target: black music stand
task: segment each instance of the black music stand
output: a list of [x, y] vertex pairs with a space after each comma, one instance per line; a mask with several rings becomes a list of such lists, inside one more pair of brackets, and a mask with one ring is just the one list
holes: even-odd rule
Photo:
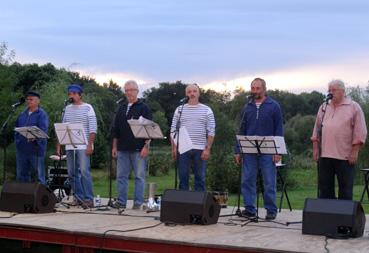
[[[127, 121], [129, 124], [133, 134], [135, 138], [140, 139], [163, 139], [165, 138], [161, 130], [159, 125], [153, 121], [147, 119], [141, 116], [138, 120], [132, 119]], [[157, 204], [155, 203], [151, 203], [151, 200], [149, 199], [146, 205], [148, 207], [147, 212], [155, 211], [159, 211]]]
[[39, 154], [38, 156], [39, 147], [37, 141], [37, 140], [44, 139], [48, 139], [49, 137], [45, 132], [36, 126], [26, 126], [24, 127], [20, 127], [14, 128], [14, 131], [17, 132], [23, 136], [29, 141], [36, 141], [36, 154], [37, 152], [36, 159], [36, 166], [33, 168], [36, 173], [36, 183], [38, 180], [38, 165], [39, 159], [38, 161]]
[[[87, 145], [87, 141], [83, 126], [81, 123], [55, 123], [54, 125], [56, 134], [60, 145], [71, 145], [73, 148], [73, 172], [74, 176], [76, 175], [75, 156], [75, 150], [78, 146], [76, 145]], [[74, 177], [73, 180], [73, 186], [70, 191], [70, 195], [76, 198], [78, 203], [78, 201], [82, 201], [78, 199], [74, 192], [75, 186], [76, 183]], [[69, 198], [71, 196], [68, 196], [68, 200]]]
[[279, 208], [279, 212], [281, 212], [284, 197], [286, 197], [287, 203], [290, 211], [292, 211], [292, 207], [290, 202], [286, 186], [288, 184], [285, 182], [285, 178], [282, 176], [281, 169], [287, 170], [287, 165], [285, 164], [280, 163], [280, 164], [277, 163], [276, 165], [277, 175], [281, 183], [281, 192]]
[[[260, 155], [278, 155], [287, 154], [286, 146], [284, 140], [283, 136], [252, 136], [236, 135], [237, 140], [239, 144], [240, 150], [240, 154], [257, 154], [257, 180], [260, 185], [260, 168], [259, 161]], [[256, 185], [257, 191], [257, 199], [256, 218], [251, 221], [257, 222], [260, 218], [258, 214], [259, 204], [259, 194], [258, 185]]]

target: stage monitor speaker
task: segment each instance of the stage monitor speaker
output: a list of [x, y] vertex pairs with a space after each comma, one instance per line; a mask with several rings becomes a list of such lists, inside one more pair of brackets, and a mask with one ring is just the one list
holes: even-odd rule
[[0, 210], [5, 211], [21, 213], [44, 213], [53, 212], [56, 202], [56, 198], [54, 194], [45, 186], [39, 183], [32, 183], [10, 182], [4, 182], [0, 198]]
[[324, 199], [314, 199], [306, 198], [303, 213], [303, 219], [302, 232], [303, 234], [322, 235], [335, 238], [360, 237], [363, 235], [366, 220], [364, 210], [359, 202], [348, 200]]
[[188, 191], [167, 189], [164, 193], [161, 201], [161, 205], [160, 220], [165, 223], [188, 224], [200, 224], [204, 225], [213, 224], [217, 223], [219, 217], [220, 209], [220, 205], [216, 203], [211, 193], [206, 192], [202, 192]]

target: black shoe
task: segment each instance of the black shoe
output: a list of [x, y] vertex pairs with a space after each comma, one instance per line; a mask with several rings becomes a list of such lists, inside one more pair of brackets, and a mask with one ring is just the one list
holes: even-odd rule
[[118, 209], [126, 209], [126, 205], [121, 203], [117, 201], [115, 201], [112, 205], [113, 208]]
[[254, 213], [252, 213], [246, 210], [244, 210], [241, 212], [241, 216], [247, 218], [252, 219], [256, 218], [256, 214]]
[[272, 220], [276, 219], [277, 213], [267, 213], [265, 217], [266, 220]]

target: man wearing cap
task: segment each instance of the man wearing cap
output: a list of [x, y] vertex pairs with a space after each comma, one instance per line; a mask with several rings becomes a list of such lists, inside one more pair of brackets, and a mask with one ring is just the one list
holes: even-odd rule
[[[37, 181], [45, 185], [45, 155], [47, 144], [47, 139], [28, 140], [23, 136], [17, 132], [15, 132], [16, 156], [16, 180], [20, 182], [26, 182]], [[40, 95], [34, 91], [29, 91], [26, 95], [27, 108], [18, 116], [14, 127], [36, 126], [46, 133], [48, 132], [48, 115], [40, 106]]]
[[[82, 124], [85, 134], [87, 145], [66, 145], [67, 164], [69, 180], [73, 190], [75, 198], [73, 202], [74, 205], [82, 205], [83, 208], [93, 208], [93, 190], [92, 179], [90, 171], [90, 156], [93, 152], [93, 145], [97, 131], [97, 122], [95, 113], [93, 108], [90, 104], [82, 102], [82, 96], [83, 90], [81, 86], [77, 84], [72, 84], [68, 86], [68, 96], [72, 103], [65, 108], [65, 113], [62, 122], [65, 123], [78, 123]], [[60, 156], [60, 144], [57, 144], [56, 152]]]

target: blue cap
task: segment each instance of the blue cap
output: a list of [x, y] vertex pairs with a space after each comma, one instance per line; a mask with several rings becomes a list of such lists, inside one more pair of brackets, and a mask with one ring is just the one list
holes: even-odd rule
[[40, 94], [34, 91], [28, 91], [25, 96], [26, 97], [31, 96], [40, 98]]
[[70, 84], [68, 87], [68, 92], [72, 92], [83, 93], [83, 90], [81, 86], [77, 84]]

